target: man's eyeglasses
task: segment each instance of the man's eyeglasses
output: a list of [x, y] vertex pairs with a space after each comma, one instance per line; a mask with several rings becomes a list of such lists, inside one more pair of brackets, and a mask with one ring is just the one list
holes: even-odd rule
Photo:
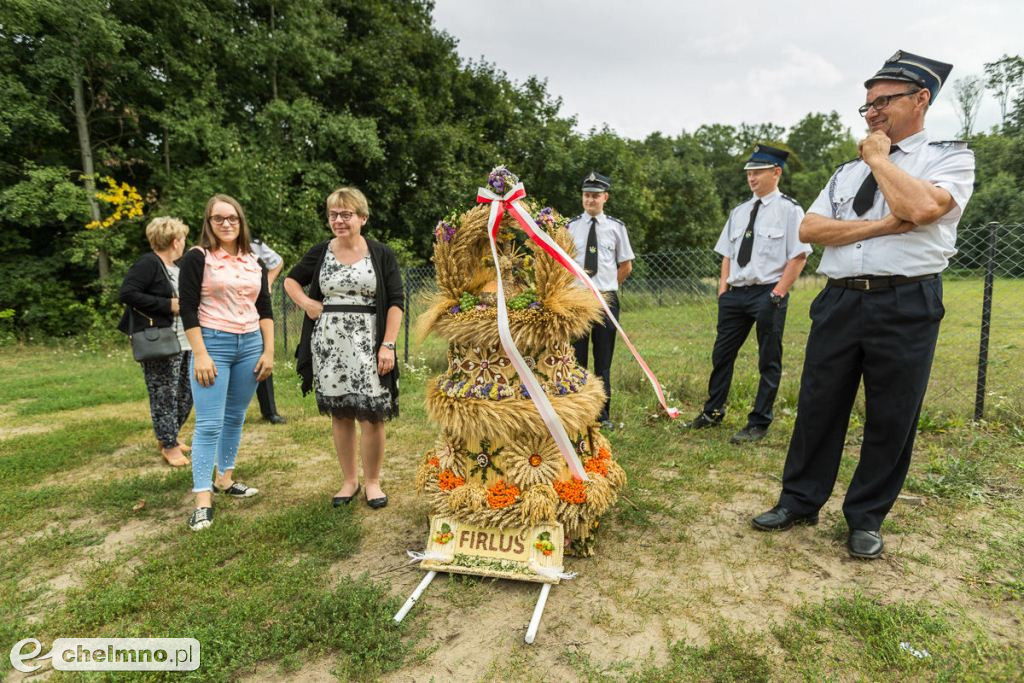
[[356, 214], [351, 211], [343, 211], [339, 212], [331, 211], [328, 214], [329, 221], [333, 222], [337, 220], [348, 221], [352, 219]]
[[893, 99], [918, 93], [922, 89], [916, 89], [900, 93], [890, 95], [886, 95], [878, 97], [870, 103], [865, 104], [858, 108], [858, 111], [861, 116], [866, 116], [867, 112], [871, 109], [878, 111], [885, 109]]
[[211, 223], [219, 226], [227, 223], [234, 226], [239, 224], [240, 220], [239, 216], [224, 216], [214, 215], [210, 217]]

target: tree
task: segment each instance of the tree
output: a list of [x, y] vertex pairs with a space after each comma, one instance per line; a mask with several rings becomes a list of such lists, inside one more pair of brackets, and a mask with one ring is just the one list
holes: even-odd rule
[[961, 123], [961, 130], [960, 135], [963, 140], [971, 137], [984, 89], [984, 80], [978, 76], [968, 76], [954, 80], [953, 92], [957, 116]]
[[1010, 56], [1004, 54], [999, 60], [984, 64], [985, 80], [985, 87], [992, 91], [1000, 107], [1001, 121], [1004, 126], [1007, 122], [1008, 106], [1013, 90], [1019, 89], [1024, 78], [1024, 59], [1019, 56]]

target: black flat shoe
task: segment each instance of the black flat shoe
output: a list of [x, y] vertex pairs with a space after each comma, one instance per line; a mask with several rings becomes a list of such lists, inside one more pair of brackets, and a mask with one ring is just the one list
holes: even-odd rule
[[796, 514], [781, 506], [776, 506], [770, 510], [757, 516], [752, 519], [752, 525], [755, 529], [763, 531], [780, 531], [788, 529], [796, 524], [813, 525], [818, 524], [818, 514], [802, 515]]
[[273, 424], [284, 424], [288, 421], [280, 415], [275, 413], [271, 415], [264, 415], [263, 418], [266, 422]]
[[342, 505], [346, 505], [350, 503], [356, 495], [360, 492], [361, 486], [359, 483], [356, 488], [352, 495], [346, 496], [336, 496], [332, 498], [332, 506], [336, 508]]
[[368, 506], [374, 509], [378, 509], [383, 508], [388, 505], [388, 498], [385, 494], [385, 496], [377, 498], [371, 499], [366, 500]]
[[856, 529], [850, 530], [847, 544], [848, 550], [851, 556], [862, 559], [876, 559], [881, 555], [884, 547], [884, 543], [881, 534], [877, 531], [872, 531]]
[[723, 418], [721, 414], [709, 415], [703, 412], [701, 412], [694, 420], [689, 423], [684, 424], [683, 428], [692, 430], [696, 430], [720, 426]]
[[731, 444], [737, 444], [752, 443], [760, 440], [764, 438], [767, 431], [767, 427], [754, 425], [748, 425], [739, 431], [730, 438]]

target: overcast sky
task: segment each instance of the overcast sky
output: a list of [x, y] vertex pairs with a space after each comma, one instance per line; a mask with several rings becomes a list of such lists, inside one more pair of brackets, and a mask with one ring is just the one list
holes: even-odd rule
[[[576, 115], [581, 132], [606, 123], [620, 135], [639, 139], [656, 130], [672, 135], [712, 123], [774, 123], [789, 127], [810, 112], [838, 111], [858, 138], [865, 127], [855, 109], [865, 101], [863, 84], [898, 48], [955, 65], [926, 122], [932, 139], [954, 138], [960, 128], [950, 84], [959, 77], [982, 74], [984, 64], [1007, 54], [1024, 54], [1024, 3], [1020, 0], [922, 1], [841, 3], [805, 0], [713, 0], [709, 2], [641, 0], [435, 0], [434, 25], [455, 38], [462, 58], [492, 62], [519, 83], [531, 75], [547, 80], [549, 93], [563, 98], [562, 115]], [[987, 92], [974, 131], [986, 130], [999, 121], [998, 105]]]

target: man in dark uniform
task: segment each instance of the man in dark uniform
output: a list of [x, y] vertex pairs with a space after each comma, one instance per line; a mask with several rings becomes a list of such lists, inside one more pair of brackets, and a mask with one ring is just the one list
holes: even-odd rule
[[865, 389], [865, 425], [860, 457], [842, 507], [850, 531], [847, 544], [851, 556], [870, 559], [880, 556], [884, 545], [879, 529], [901, 490], [907, 473], [941, 319], [943, 315], [941, 273], [955, 252], [956, 226], [973, 190], [974, 154], [961, 143], [929, 142], [924, 127], [925, 116], [953, 66], [899, 51], [866, 84], [866, 104], [860, 108], [871, 132], [859, 145], [860, 158], [840, 166], [810, 209], [800, 228], [801, 239], [825, 246], [819, 270], [829, 281], [810, 307], [812, 325], [808, 340], [795, 425], [783, 474], [783, 487], [777, 506], [751, 520], [759, 530], [783, 530], [797, 523], [816, 524], [820, 508], [831, 495], [844, 446], [850, 413], [861, 379]]
[[[603, 213], [611, 183], [608, 177], [592, 171], [584, 180], [582, 186], [582, 200], [584, 212], [570, 221], [567, 227], [573, 239], [576, 251], [576, 261], [583, 267], [599, 290], [605, 294], [610, 309], [617, 321], [619, 314], [618, 287], [630, 274], [634, 257], [625, 225], [619, 220]], [[580, 367], [587, 368], [590, 340], [593, 339], [594, 371], [603, 381], [607, 397], [600, 416], [602, 427], [609, 430], [615, 429], [609, 415], [611, 394], [610, 371], [617, 329], [606, 317], [603, 323], [593, 325], [590, 334], [574, 342], [575, 356]]]
[[[274, 392], [273, 375], [269, 375], [265, 380], [258, 383], [256, 392], [260, 409], [263, 419], [273, 424], [284, 424], [287, 420], [278, 413]], [[266, 267], [268, 271], [268, 291], [272, 286], [275, 280], [283, 270], [284, 261], [282, 257], [265, 243], [254, 237], [251, 241], [251, 246], [253, 253]]]
[[779, 192], [778, 186], [789, 152], [762, 144], [757, 146], [744, 167], [753, 196], [732, 211], [715, 248], [722, 258], [718, 295], [717, 334], [712, 354], [713, 368], [709, 382], [708, 397], [702, 411], [688, 427], [695, 429], [717, 426], [723, 419], [736, 356], [755, 323], [759, 353], [760, 380], [753, 410], [749, 413], [747, 425], [732, 437], [732, 443], [747, 443], [762, 440], [773, 418], [772, 407], [777, 394], [782, 370], [782, 340], [788, 303], [788, 292], [802, 271], [811, 248], [799, 240], [799, 227], [805, 213], [795, 200]]

